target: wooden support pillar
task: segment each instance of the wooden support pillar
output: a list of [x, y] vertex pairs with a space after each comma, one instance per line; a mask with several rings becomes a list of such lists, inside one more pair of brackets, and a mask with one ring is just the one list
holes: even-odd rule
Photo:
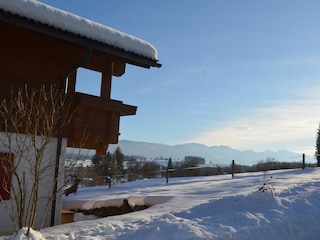
[[107, 151], [108, 147], [108, 144], [105, 144], [100, 143], [96, 144], [96, 155], [105, 155]]
[[101, 87], [100, 94], [101, 97], [106, 99], [110, 99], [111, 95], [111, 88], [113, 71], [114, 63], [110, 61], [108, 61], [104, 70], [102, 73]]

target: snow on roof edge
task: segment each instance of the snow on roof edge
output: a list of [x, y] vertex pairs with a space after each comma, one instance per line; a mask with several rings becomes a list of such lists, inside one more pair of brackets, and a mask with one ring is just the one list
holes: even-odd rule
[[92, 39], [99, 41], [124, 50], [130, 52], [149, 58], [156, 61], [158, 60], [156, 48], [149, 43], [143, 40], [122, 32], [82, 17], [76, 15], [60, 9], [55, 8], [40, 2], [32, 0], [0, 0], [0, 9], [16, 14], [22, 17], [24, 17], [64, 30]]

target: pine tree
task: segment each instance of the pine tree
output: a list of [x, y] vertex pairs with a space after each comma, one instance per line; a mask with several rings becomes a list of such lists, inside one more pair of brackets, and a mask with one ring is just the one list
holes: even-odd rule
[[115, 162], [116, 165], [118, 170], [121, 171], [123, 170], [123, 161], [125, 156], [124, 155], [122, 152], [123, 151], [119, 148], [121, 147], [117, 147], [114, 153], [113, 154]]
[[122, 150], [118, 147], [114, 152], [114, 153], [107, 152], [105, 155], [101, 155], [97, 156], [98, 155], [93, 156], [92, 161], [95, 167], [97, 174], [101, 176], [112, 176], [120, 174], [123, 170], [123, 161], [125, 156], [122, 152]]

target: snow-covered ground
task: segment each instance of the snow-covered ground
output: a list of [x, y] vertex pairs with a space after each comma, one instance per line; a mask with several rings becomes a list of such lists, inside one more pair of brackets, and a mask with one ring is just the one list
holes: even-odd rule
[[165, 179], [142, 180], [113, 186], [110, 190], [105, 186], [78, 189], [78, 195], [70, 195], [64, 198], [64, 209], [83, 208], [88, 209], [101, 206], [116, 205], [121, 205], [123, 199], [128, 199], [130, 204], [149, 204], [154, 205], [145, 210], [122, 215], [92, 220], [83, 220], [86, 216], [76, 215], [77, 222], [58, 226], [41, 230], [41, 234], [35, 234], [34, 239], [82, 239], [116, 239], [120, 240], [147, 239], [177, 239], [181, 240], [192, 239], [288, 239], [320, 239], [320, 190], [320, 168], [273, 171], [268, 172], [267, 179], [274, 190], [274, 194], [270, 191], [264, 192], [258, 191], [263, 183], [264, 172], [238, 174], [232, 179], [230, 175], [204, 177], [174, 178], [170, 179], [169, 184], [165, 184]]

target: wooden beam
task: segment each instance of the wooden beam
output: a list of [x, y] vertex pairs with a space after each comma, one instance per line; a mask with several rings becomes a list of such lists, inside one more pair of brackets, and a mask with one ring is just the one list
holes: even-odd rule
[[126, 64], [124, 61], [117, 61], [117, 59], [114, 63], [113, 75], [118, 77], [122, 76], [125, 72]]
[[108, 61], [104, 70], [102, 73], [101, 87], [100, 91], [100, 95], [101, 97], [106, 99], [110, 99], [111, 95], [111, 87], [112, 81], [113, 69], [114, 63], [109, 61]]
[[103, 145], [102, 143], [98, 144], [97, 143], [96, 151], [96, 155], [105, 155], [107, 151], [108, 147], [108, 144]]

